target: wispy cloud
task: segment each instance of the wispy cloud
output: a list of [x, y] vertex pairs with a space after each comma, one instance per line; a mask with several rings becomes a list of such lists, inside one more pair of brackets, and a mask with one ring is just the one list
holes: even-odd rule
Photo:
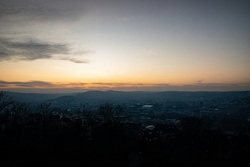
[[[16, 41], [13, 39], [4, 38], [0, 38], [0, 61], [8, 60], [9, 61], [29, 61], [41, 59], [50, 59], [67, 60], [76, 63], [87, 63], [87, 60], [83, 60], [81, 59], [82, 55], [78, 56], [80, 55], [77, 53], [75, 54], [70, 47], [70, 45], [65, 43], [57, 43], [47, 42], [36, 40], [30, 40]], [[87, 51], [83, 52], [81, 53], [85, 54], [89, 52]]]
[[204, 79], [200, 79], [199, 81], [198, 79], [196, 83], [198, 84], [202, 84], [204, 81]]
[[26, 88], [36, 88], [41, 87], [46, 88], [44, 87], [49, 88], [51, 88], [57, 86], [49, 82], [39, 81], [34, 81], [22, 82], [18, 82], [16, 81], [12, 82], [0, 81], [0, 87], [5, 88], [11, 87]]
[[43, 81], [40, 81], [36, 80], [24, 82], [17, 81], [9, 82], [0, 80], [0, 88], [83, 88], [84, 86], [90, 84], [88, 83], [83, 83], [79, 82], [71, 83], [59, 83], [61, 82], [55, 83]]
[[5, 89], [13, 89], [17, 88], [22, 89], [57, 89], [78, 90], [78, 91], [85, 90], [112, 90], [135, 91], [229, 91], [236, 90], [234, 91], [246, 90], [250, 90], [250, 83], [227, 84], [217, 83], [208, 83], [206, 84], [200, 83], [185, 85], [172, 85], [165, 83], [167, 84], [154, 84], [132, 83], [104, 83], [100, 82], [92, 83], [77, 82], [73, 83], [55, 83], [40, 81], [17, 82], [12, 82], [0, 81], [0, 88]]
[[65, 56], [67, 57], [62, 57], [58, 59], [61, 60], [66, 60], [70, 61], [74, 63], [87, 63], [90, 61], [86, 60], [82, 60], [77, 58], [73, 58], [69, 56]]
[[53, 54], [67, 54], [69, 51], [68, 46], [65, 44], [57, 44], [47, 43], [29, 40], [30, 41], [25, 41], [19, 42], [10, 40], [5, 38], [6, 39], [0, 39], [0, 47], [1, 51], [0, 60], [12, 60], [16, 61], [21, 60], [31, 60], [42, 59], [51, 58]]

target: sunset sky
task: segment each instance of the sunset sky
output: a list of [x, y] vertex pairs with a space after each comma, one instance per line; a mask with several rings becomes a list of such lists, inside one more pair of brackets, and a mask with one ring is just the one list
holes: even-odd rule
[[102, 90], [137, 90], [160, 91], [174, 90], [197, 91], [217, 91], [250, 90], [250, 0], [244, 0], [69, 0], [0, 0], [0, 90], [12, 90], [26, 92], [60, 92], [81, 91], [97, 89]]

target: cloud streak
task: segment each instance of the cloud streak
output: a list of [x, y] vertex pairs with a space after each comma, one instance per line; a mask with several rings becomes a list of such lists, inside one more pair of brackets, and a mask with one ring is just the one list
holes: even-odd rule
[[31, 40], [27, 41], [18, 42], [7, 39], [0, 39], [0, 47], [1, 51], [0, 60], [12, 60], [16, 61], [21, 60], [31, 60], [42, 59], [51, 58], [53, 54], [67, 54], [69, 51], [68, 46], [65, 44], [56, 44], [40, 42]]
[[[36, 40], [30, 40], [16, 41], [13, 39], [4, 38], [0, 38], [0, 61], [29, 61], [41, 59], [49, 59], [66, 60], [70, 61], [74, 63], [87, 63], [87, 61], [85, 60], [80, 59], [78, 54], [75, 54], [70, 47], [70, 45], [65, 43], [59, 43], [45, 42]], [[86, 52], [82, 52], [82, 54], [85, 54], [89, 51], [84, 51]]]
[[61, 90], [65, 89], [74, 91], [93, 90], [111, 90], [134, 91], [237, 91], [250, 90], [250, 83], [229, 84], [215, 83], [201, 83], [186, 85], [181, 85], [159, 84], [152, 84], [134, 83], [136, 84], [130, 83], [104, 83], [100, 82], [96, 83], [84, 83], [80, 82], [72, 83], [54, 83], [42, 81], [15, 82], [0, 81], [0, 88], [3, 89], [28, 89], [26, 88], [33, 89], [61, 89]]
[[36, 81], [20, 82], [16, 81], [12, 82], [0, 81], [0, 87], [5, 88], [11, 87], [26, 88], [36, 88], [41, 87], [45, 88], [43, 87], [50, 88], [55, 87], [55, 85], [49, 82], [40, 81]]

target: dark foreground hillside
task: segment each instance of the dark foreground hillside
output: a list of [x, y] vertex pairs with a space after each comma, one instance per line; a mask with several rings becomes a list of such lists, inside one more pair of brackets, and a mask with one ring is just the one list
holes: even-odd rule
[[55, 113], [49, 103], [42, 103], [36, 111], [28, 111], [28, 104], [20, 102], [13, 101], [1, 91], [0, 102], [0, 166], [18, 166], [22, 165], [43, 166], [55, 165], [62, 166], [122, 166], [130, 167], [185, 166], [189, 165], [196, 166], [211, 166], [215, 165], [232, 166], [244, 166], [248, 165], [250, 152], [250, 138], [249, 134], [250, 128], [249, 121], [244, 118], [249, 116], [249, 99], [245, 99], [233, 104], [231, 108], [241, 103], [245, 107], [240, 110], [242, 115], [229, 115], [206, 117], [185, 116], [181, 117], [179, 121], [171, 122], [163, 122], [159, 121], [151, 125], [144, 125], [140, 122], [127, 121], [121, 113], [122, 109], [119, 105], [114, 105], [107, 103], [100, 105], [97, 113], [93, 113], [90, 109], [84, 108], [75, 111], [74, 115], [67, 113]]
[[51, 164], [58, 165], [105, 166], [164, 166], [187, 165], [214, 165], [219, 163], [220, 165], [233, 164], [242, 166], [248, 162], [250, 153], [249, 136], [243, 133], [239, 133], [234, 135], [228, 135], [218, 130], [212, 130], [204, 128], [200, 119], [194, 118], [184, 118], [181, 127], [175, 129], [169, 130], [170, 127], [166, 125], [157, 125], [152, 129], [146, 129], [137, 124], [109, 121], [105, 122], [98, 120], [91, 120], [83, 122], [79, 119], [72, 120], [55, 116], [44, 117], [39, 114], [30, 114], [27, 119], [25, 124], [20, 124], [14, 120], [4, 127], [2, 125], [0, 140], [0, 146], [1, 166], [24, 165], [46, 166]]

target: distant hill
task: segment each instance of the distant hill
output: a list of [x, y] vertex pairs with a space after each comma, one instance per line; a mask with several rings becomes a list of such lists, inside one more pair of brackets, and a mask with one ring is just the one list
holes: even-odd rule
[[167, 101], [188, 101], [211, 100], [225, 100], [230, 101], [246, 97], [250, 97], [250, 91], [230, 92], [190, 92], [174, 91], [158, 92], [136, 91], [131, 92], [115, 91], [86, 91], [88, 92], [69, 94], [46, 94], [26, 93], [8, 92], [9, 96], [10, 96], [19, 101], [28, 102], [43, 102], [45, 101], [57, 104], [60, 103], [76, 103], [80, 102], [99, 103], [108, 102], [119, 103], [136, 100], [137, 101], [152, 101], [156, 102]]
[[41, 102], [51, 99], [57, 98], [58, 97], [66, 95], [64, 94], [47, 94], [31, 93], [27, 93], [11, 92], [6, 93], [12, 98], [15, 100], [23, 102]]

